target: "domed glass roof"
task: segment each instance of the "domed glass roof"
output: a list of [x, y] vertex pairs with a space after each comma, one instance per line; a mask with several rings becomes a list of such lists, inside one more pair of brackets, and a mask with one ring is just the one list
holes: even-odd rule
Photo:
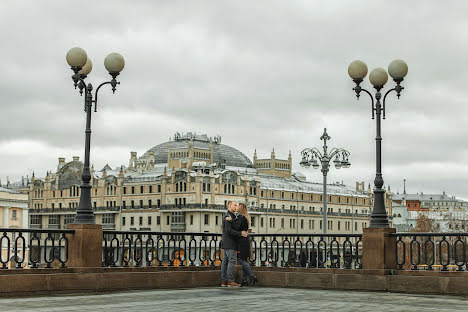
[[168, 163], [168, 156], [169, 144], [171, 143], [173, 149], [184, 148], [189, 148], [191, 140], [193, 140], [194, 148], [210, 149], [210, 142], [213, 142], [213, 161], [218, 164], [225, 164], [226, 166], [247, 167], [253, 167], [251, 160], [244, 154], [238, 150], [230, 146], [220, 143], [220, 137], [213, 139], [209, 138], [205, 135], [199, 135], [188, 133], [185, 135], [176, 134], [174, 137], [174, 141], [162, 143], [148, 150], [142, 157], [146, 158], [149, 152], [154, 152], [154, 159], [156, 164]]

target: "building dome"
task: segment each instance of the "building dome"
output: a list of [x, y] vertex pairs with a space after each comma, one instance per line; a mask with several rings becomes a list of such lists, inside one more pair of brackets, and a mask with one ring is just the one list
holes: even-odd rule
[[226, 166], [247, 167], [253, 167], [251, 160], [244, 154], [238, 150], [230, 146], [221, 143], [221, 137], [209, 138], [205, 135], [198, 135], [190, 132], [184, 135], [176, 134], [173, 141], [169, 141], [155, 146], [143, 154], [142, 158], [146, 158], [150, 152], [154, 153], [155, 164], [162, 164], [168, 162], [168, 157], [169, 145], [172, 149], [187, 148], [190, 146], [192, 140], [194, 148], [210, 150], [210, 144], [213, 143], [213, 162], [219, 164], [225, 164]]

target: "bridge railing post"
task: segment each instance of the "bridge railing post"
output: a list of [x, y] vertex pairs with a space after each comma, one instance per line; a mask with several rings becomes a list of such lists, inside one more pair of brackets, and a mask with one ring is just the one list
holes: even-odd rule
[[396, 233], [396, 229], [392, 228], [365, 228], [363, 231], [362, 241], [363, 239], [362, 260], [363, 269], [368, 270], [389, 270], [397, 268], [396, 259], [396, 237], [391, 237], [389, 234]]
[[103, 230], [101, 224], [70, 224], [66, 227], [75, 231], [74, 235], [71, 235], [69, 239], [69, 260], [68, 267], [102, 267], [102, 252]]

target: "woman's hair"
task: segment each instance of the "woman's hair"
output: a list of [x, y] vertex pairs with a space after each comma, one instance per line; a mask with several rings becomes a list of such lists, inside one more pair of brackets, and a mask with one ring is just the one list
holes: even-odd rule
[[248, 223], [249, 224], [250, 224], [249, 215], [248, 216], [248, 211], [247, 207], [245, 203], [240, 203], [238, 207], [238, 210], [239, 214], [243, 215], [246, 219]]

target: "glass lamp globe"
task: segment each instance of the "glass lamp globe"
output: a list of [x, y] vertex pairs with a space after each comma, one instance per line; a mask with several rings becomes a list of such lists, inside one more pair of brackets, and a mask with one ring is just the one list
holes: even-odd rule
[[394, 79], [402, 79], [407, 75], [408, 71], [408, 67], [406, 63], [402, 60], [397, 59], [397, 60], [392, 61], [389, 65], [388, 70], [389, 75]]
[[86, 63], [78, 73], [78, 74], [86, 76], [92, 71], [92, 61], [88, 58]]
[[370, 72], [369, 79], [371, 83], [374, 87], [383, 87], [386, 83], [388, 80], [388, 75], [384, 68], [375, 68]]
[[348, 72], [349, 76], [353, 79], [362, 79], [367, 75], [368, 71], [367, 65], [363, 62], [359, 60], [354, 60], [348, 67]]
[[123, 57], [123, 56], [118, 53], [111, 53], [105, 58], [104, 63], [105, 67], [111, 75], [112, 74], [116, 74], [120, 73], [123, 69], [125, 65], [125, 61]]
[[78, 47], [74, 47], [69, 50], [66, 55], [66, 60], [68, 64], [72, 67], [83, 67], [86, 63], [88, 58], [87, 57], [87, 53], [82, 49]]

